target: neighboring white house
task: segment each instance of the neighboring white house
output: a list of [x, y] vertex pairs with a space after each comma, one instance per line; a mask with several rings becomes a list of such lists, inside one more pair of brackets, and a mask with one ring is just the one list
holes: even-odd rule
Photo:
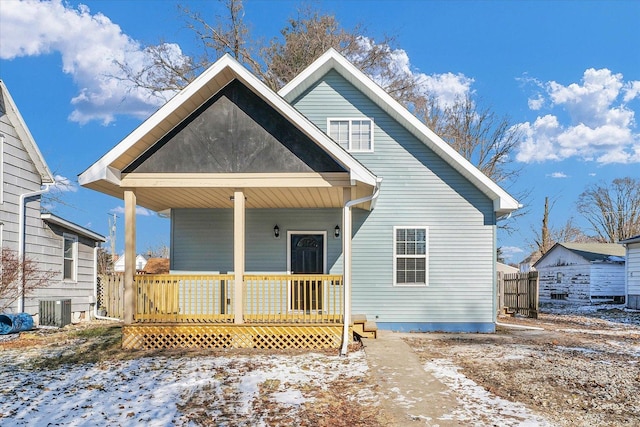
[[626, 247], [626, 266], [625, 270], [626, 284], [626, 304], [628, 308], [636, 309], [640, 309], [640, 235], [619, 242]]
[[[120, 273], [125, 272], [125, 255], [120, 255], [114, 264], [114, 271]], [[136, 270], [139, 271], [144, 269], [147, 263], [147, 259], [142, 255], [136, 255]]]
[[625, 251], [623, 245], [617, 244], [589, 243], [585, 244], [575, 243], [557, 243], [532, 266], [539, 272], [539, 294], [540, 302], [564, 302], [580, 304], [585, 304], [601, 302], [623, 302], [625, 297], [625, 283], [624, 279], [625, 263]]
[[41, 197], [54, 183], [54, 178], [7, 89], [0, 79], [0, 242], [2, 247], [15, 251], [20, 259], [29, 259], [37, 262], [39, 269], [52, 272], [53, 276], [47, 287], [36, 290], [32, 295], [23, 295], [7, 308], [7, 312], [24, 312], [34, 315], [38, 314], [40, 299], [70, 299], [73, 320], [88, 319], [94, 304], [94, 287], [96, 275], [96, 251], [104, 237], [92, 231], [52, 214], [41, 214]]

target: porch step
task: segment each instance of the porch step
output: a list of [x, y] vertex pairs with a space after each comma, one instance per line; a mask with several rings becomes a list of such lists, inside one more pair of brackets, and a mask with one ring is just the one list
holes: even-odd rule
[[377, 324], [373, 321], [368, 321], [366, 315], [360, 314], [353, 314], [352, 317], [352, 324], [353, 332], [360, 336], [362, 338], [371, 338], [375, 339], [377, 336]]

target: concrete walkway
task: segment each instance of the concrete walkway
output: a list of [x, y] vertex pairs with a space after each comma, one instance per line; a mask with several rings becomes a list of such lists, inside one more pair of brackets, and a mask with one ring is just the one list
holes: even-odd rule
[[430, 374], [424, 370], [418, 356], [402, 338], [402, 334], [379, 330], [377, 339], [363, 339], [364, 349], [372, 375], [376, 379], [381, 391], [382, 402], [386, 413], [393, 418], [396, 426], [424, 425], [433, 427], [460, 426], [459, 422], [452, 420], [450, 415], [456, 410], [458, 403], [450, 389]]

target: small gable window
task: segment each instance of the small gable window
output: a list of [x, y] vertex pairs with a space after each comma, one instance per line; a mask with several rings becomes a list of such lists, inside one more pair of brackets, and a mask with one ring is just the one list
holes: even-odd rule
[[348, 151], [353, 152], [369, 152], [373, 151], [373, 119], [340, 119], [328, 118], [328, 133], [331, 138]]

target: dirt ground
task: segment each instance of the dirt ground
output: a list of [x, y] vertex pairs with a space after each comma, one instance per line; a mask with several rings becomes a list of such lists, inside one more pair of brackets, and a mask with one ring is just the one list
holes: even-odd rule
[[[49, 384], [58, 378], [84, 369], [107, 373], [129, 365], [149, 363], [161, 371], [189, 364], [188, 360], [215, 360], [215, 367], [228, 360], [212, 381], [202, 386], [188, 388], [175, 402], [174, 421], [167, 425], [251, 425], [383, 426], [392, 425], [380, 404], [384, 391], [372, 377], [363, 351], [353, 347], [353, 358], [345, 360], [330, 352], [310, 359], [299, 351], [266, 353], [249, 350], [165, 351], [124, 351], [120, 349], [120, 327], [98, 322], [70, 326], [63, 329], [39, 329], [0, 339], [0, 409], [0, 425], [9, 420], [15, 425], [29, 425], [28, 415], [20, 418], [20, 407], [7, 405], [19, 394], [30, 393], [34, 396], [55, 392]], [[640, 426], [640, 313], [608, 306], [582, 311], [549, 308], [536, 319], [501, 317], [498, 321], [512, 326], [499, 326], [497, 334], [406, 334], [405, 340], [419, 356], [425, 369], [454, 368], [493, 395], [512, 402], [519, 402], [557, 426]], [[257, 392], [239, 394], [240, 386], [251, 372], [267, 371], [285, 363], [283, 378], [270, 374], [257, 383]], [[114, 407], [110, 420], [128, 426], [131, 410]], [[301, 404], [281, 404], [274, 396], [294, 391], [299, 394]], [[78, 409], [86, 414], [107, 411], [99, 399]], [[490, 414], [469, 425], [480, 426], [493, 425]], [[93, 378], [83, 387], [104, 394]], [[238, 412], [238, 401], [251, 410]], [[84, 384], [84, 375], [76, 373], [79, 382]], [[313, 380], [290, 381], [296, 376]], [[216, 415], [212, 417], [211, 408], [216, 408]], [[22, 389], [14, 388], [20, 382]]]
[[640, 313], [608, 307], [584, 313], [550, 309], [557, 314], [541, 313], [538, 319], [528, 319], [505, 317], [498, 319], [501, 323], [542, 328], [545, 330], [521, 329], [499, 326], [498, 333], [489, 335], [481, 334], [426, 334], [407, 339], [412, 348], [418, 353], [425, 364], [446, 361], [460, 367], [463, 374], [495, 395], [511, 401], [520, 402], [548, 419], [555, 426], [640, 426]]

